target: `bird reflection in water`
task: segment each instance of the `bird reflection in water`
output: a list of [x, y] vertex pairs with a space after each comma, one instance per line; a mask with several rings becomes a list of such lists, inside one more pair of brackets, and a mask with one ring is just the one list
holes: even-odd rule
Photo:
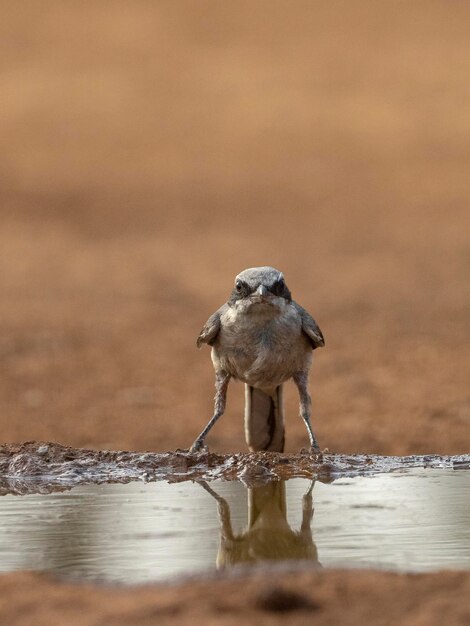
[[286, 481], [273, 482], [248, 489], [248, 523], [246, 529], [237, 535], [233, 533], [229, 503], [213, 490], [206, 482], [201, 481], [199, 484], [214, 497], [218, 504], [218, 510], [221, 527], [220, 543], [217, 558], [217, 568], [240, 564], [248, 564], [268, 560], [308, 560], [319, 565], [317, 549], [312, 537], [311, 522], [314, 513], [312, 494], [314, 480], [302, 499], [302, 518], [300, 530], [293, 530], [287, 520]]

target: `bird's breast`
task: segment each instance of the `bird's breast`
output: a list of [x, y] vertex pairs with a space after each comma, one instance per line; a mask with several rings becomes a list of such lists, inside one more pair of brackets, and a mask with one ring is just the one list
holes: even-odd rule
[[220, 367], [236, 378], [254, 386], [278, 385], [292, 376], [295, 372], [304, 367], [311, 351], [301, 329], [301, 320], [294, 308], [287, 308], [276, 315], [260, 313], [241, 313], [231, 308], [221, 319], [221, 328], [213, 349], [213, 360], [216, 368]]

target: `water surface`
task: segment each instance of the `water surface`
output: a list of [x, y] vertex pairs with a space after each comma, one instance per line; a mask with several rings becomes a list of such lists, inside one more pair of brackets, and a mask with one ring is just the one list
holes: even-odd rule
[[299, 479], [247, 488], [239, 481], [200, 483], [186, 482], [171, 484], [165, 482], [87, 485], [58, 493], [26, 495], [6, 495], [0, 498], [0, 572], [23, 569], [45, 571], [65, 579], [132, 584], [163, 580], [182, 574], [192, 574], [244, 564], [291, 560], [307, 562], [318, 567], [370, 567], [401, 571], [431, 571], [443, 568], [470, 569], [470, 472], [445, 469], [414, 469], [365, 477], [342, 478], [328, 484]]

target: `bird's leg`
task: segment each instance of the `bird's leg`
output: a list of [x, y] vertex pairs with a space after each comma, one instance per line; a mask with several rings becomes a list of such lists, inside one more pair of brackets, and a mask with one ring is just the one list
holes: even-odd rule
[[204, 481], [197, 481], [211, 496], [215, 498], [218, 504], [218, 509], [219, 519], [221, 523], [222, 527], [222, 536], [227, 539], [234, 540], [234, 536], [231, 523], [230, 508], [227, 501], [223, 497], [218, 494]]
[[308, 373], [304, 371], [300, 371], [293, 376], [293, 379], [299, 391], [300, 405], [300, 414], [306, 426], [309, 436], [312, 452], [319, 454], [320, 450], [311, 426], [310, 415], [311, 417], [311, 398], [308, 392], [307, 386], [308, 382]]
[[216, 389], [214, 414], [204, 429], [199, 435], [192, 445], [190, 449], [192, 453], [200, 451], [204, 446], [204, 442], [207, 435], [216, 422], [223, 414], [225, 410], [227, 391], [230, 379], [230, 375], [223, 370], [216, 371], [216, 376], [215, 385]]
[[302, 517], [301, 532], [311, 533], [311, 522], [313, 515], [314, 510], [313, 505], [312, 491], [315, 484], [315, 479], [312, 479], [311, 483], [308, 489], [304, 495], [302, 501]]

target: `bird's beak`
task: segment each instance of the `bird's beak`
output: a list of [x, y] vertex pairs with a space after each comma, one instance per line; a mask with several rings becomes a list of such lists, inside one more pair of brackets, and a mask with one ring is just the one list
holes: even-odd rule
[[266, 298], [268, 294], [268, 291], [266, 287], [262, 284], [260, 284], [256, 292], [257, 295], [262, 299]]

